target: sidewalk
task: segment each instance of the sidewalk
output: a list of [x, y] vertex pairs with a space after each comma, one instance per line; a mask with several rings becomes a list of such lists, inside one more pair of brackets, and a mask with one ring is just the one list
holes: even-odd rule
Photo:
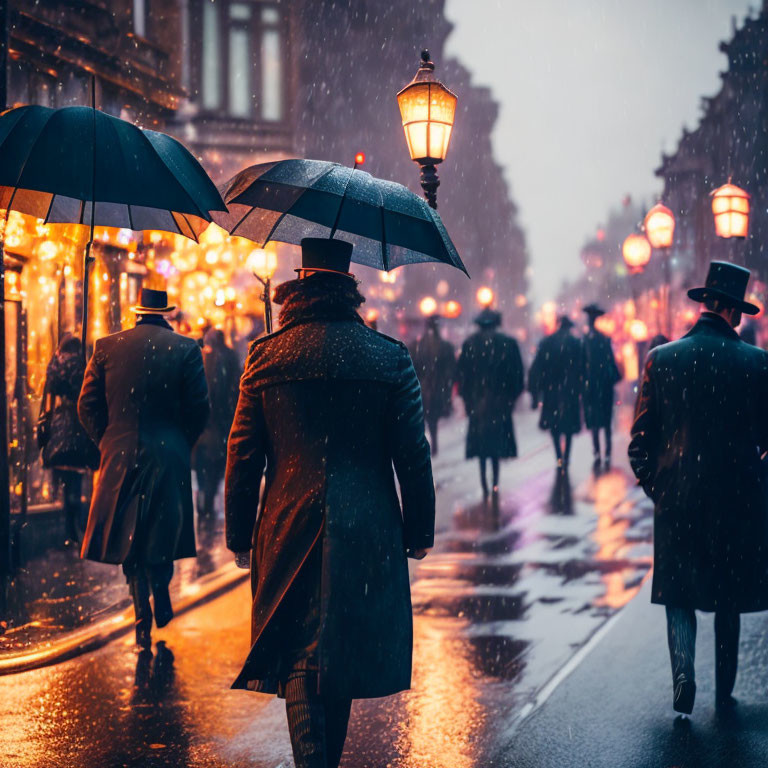
[[696, 666], [698, 691], [692, 718], [688, 722], [676, 720], [671, 701], [672, 689], [666, 643], [664, 608], [650, 604], [649, 582], [617, 618], [568, 677], [542, 690], [533, 712], [510, 736], [507, 747], [499, 757], [498, 764], [512, 768], [643, 768], [652, 766], [686, 768], [765, 767], [768, 757], [768, 615], [754, 614], [742, 616], [740, 667], [734, 694], [740, 703], [733, 712], [724, 715], [714, 712], [714, 647], [712, 614], [700, 614]]

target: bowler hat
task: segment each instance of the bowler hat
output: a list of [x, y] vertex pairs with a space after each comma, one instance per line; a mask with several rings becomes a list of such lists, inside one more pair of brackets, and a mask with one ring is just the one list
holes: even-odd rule
[[475, 317], [474, 322], [481, 327], [495, 327], [500, 325], [502, 318], [501, 313], [486, 307]]
[[743, 267], [726, 262], [712, 261], [710, 264], [705, 286], [688, 290], [688, 297], [697, 302], [704, 302], [709, 299], [717, 300], [728, 306], [737, 308], [745, 314], [752, 315], [758, 314], [760, 310], [757, 306], [744, 300], [751, 271]]
[[559, 328], [564, 329], [570, 329], [574, 327], [574, 323], [568, 315], [561, 315], [558, 319]]
[[301, 242], [302, 256], [302, 265], [296, 272], [309, 271], [315, 271], [336, 273], [351, 277], [349, 270], [353, 248], [353, 244], [343, 240], [323, 238], [303, 238]]
[[595, 303], [591, 303], [584, 307], [583, 307], [582, 311], [591, 317], [599, 317], [606, 314], [604, 309], [603, 309]]
[[141, 288], [139, 304], [131, 308], [134, 313], [141, 314], [149, 314], [154, 313], [158, 314], [171, 312], [176, 309], [175, 305], [168, 305], [168, 299], [167, 292], [163, 291], [146, 288]]

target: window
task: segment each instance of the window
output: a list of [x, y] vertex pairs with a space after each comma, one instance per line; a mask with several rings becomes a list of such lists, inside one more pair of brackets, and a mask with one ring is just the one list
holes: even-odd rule
[[278, 6], [256, 0], [202, 0], [202, 51], [199, 70], [199, 79], [202, 108], [207, 111], [223, 112], [234, 118], [277, 122], [284, 118], [283, 65], [283, 21]]
[[146, 25], [149, 8], [148, 9], [149, 0], [133, 0], [133, 30], [136, 35], [143, 38], [147, 38], [147, 30]]

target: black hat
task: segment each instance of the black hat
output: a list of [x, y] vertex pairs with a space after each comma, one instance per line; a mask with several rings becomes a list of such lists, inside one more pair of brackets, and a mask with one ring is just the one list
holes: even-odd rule
[[307, 270], [337, 273], [352, 277], [349, 271], [353, 248], [353, 244], [343, 240], [323, 238], [303, 238], [301, 242], [302, 254], [302, 265], [296, 272]]
[[140, 301], [138, 305], [132, 307], [132, 311], [138, 314], [149, 314], [154, 313], [158, 314], [171, 312], [176, 309], [175, 305], [168, 305], [168, 299], [167, 292], [142, 287], [140, 295]]
[[582, 311], [591, 317], [597, 317], [605, 315], [605, 310], [596, 304], [592, 303], [584, 307]]
[[481, 327], [495, 327], [500, 325], [502, 320], [501, 313], [486, 307], [475, 317], [474, 322]]
[[558, 319], [558, 327], [562, 329], [569, 329], [574, 327], [574, 323], [568, 315], [561, 315]]
[[758, 314], [760, 310], [757, 306], [744, 300], [751, 271], [743, 267], [722, 261], [711, 261], [706, 281], [704, 287], [689, 289], [688, 297], [697, 302], [703, 302], [709, 299], [716, 299], [728, 306], [736, 307], [745, 314], [752, 315]]

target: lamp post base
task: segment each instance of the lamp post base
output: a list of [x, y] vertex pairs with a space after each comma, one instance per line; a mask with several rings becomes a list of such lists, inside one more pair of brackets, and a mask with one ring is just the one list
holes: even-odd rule
[[430, 207], [437, 209], [436, 197], [437, 189], [440, 184], [435, 164], [421, 165], [421, 185], [426, 199]]

